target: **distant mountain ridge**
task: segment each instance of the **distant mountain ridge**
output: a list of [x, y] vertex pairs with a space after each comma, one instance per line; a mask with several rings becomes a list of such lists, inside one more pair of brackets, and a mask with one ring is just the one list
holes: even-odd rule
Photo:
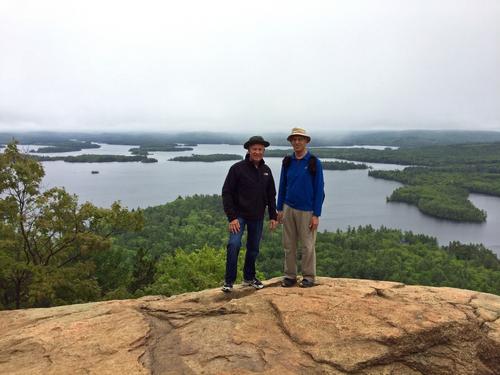
[[[199, 132], [140, 132], [116, 133], [54, 132], [0, 132], [0, 144], [9, 142], [14, 138], [25, 144], [39, 144], [43, 145], [77, 139], [82, 141], [103, 143], [136, 145], [181, 143], [198, 144], [242, 144], [252, 135], [261, 134], [274, 145], [290, 145], [286, 140], [288, 132], [249, 132], [235, 133], [198, 131]], [[380, 145], [406, 147], [471, 143], [500, 142], [500, 131], [473, 131], [451, 130], [407, 130], [361, 131], [345, 132], [320, 130], [322, 131], [310, 131], [312, 138], [311, 146], [341, 146], [364, 145]]]

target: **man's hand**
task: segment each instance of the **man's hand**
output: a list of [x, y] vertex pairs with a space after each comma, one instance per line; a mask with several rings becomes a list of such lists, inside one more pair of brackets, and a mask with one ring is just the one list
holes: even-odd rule
[[229, 231], [234, 234], [239, 232], [240, 230], [240, 224], [238, 219], [233, 219], [229, 224]]
[[283, 211], [277, 211], [277, 220], [279, 224], [282, 224], [283, 223], [283, 219], [284, 213]]
[[310, 221], [309, 228], [312, 231], [317, 230], [319, 223], [319, 218], [316, 216], [312, 216]]
[[273, 219], [272, 218], [269, 222], [269, 227], [271, 231], [275, 230], [276, 229], [278, 225], [278, 221]]

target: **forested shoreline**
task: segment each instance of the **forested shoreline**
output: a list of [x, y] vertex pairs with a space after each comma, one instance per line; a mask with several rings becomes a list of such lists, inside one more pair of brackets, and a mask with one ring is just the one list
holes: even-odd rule
[[407, 186], [397, 188], [386, 200], [409, 203], [417, 206], [421, 212], [436, 217], [450, 220], [470, 222], [485, 222], [487, 217], [486, 212], [475, 207], [468, 198], [469, 193], [479, 193], [496, 196], [500, 196], [500, 174], [484, 173], [466, 173], [452, 170], [444, 171], [426, 168], [411, 167], [400, 171], [370, 171], [369, 176], [401, 182]]
[[358, 163], [339, 161], [322, 161], [322, 166], [324, 170], [345, 170], [366, 169], [371, 169], [369, 166], [363, 163]]

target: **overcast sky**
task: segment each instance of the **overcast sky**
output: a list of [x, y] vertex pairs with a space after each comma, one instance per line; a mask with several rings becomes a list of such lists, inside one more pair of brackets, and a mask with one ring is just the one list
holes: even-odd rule
[[94, 130], [105, 131], [144, 130], [167, 131], [198, 130], [220, 131], [233, 130], [285, 131], [296, 124], [311, 129], [471, 129], [500, 130], [500, 0], [421, 0], [229, 1], [205, 0], [200, 1], [52, 0], [0, 0], [0, 130]]

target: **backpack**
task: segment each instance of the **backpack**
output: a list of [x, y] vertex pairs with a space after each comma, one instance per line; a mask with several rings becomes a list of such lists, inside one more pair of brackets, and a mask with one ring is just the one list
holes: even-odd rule
[[[312, 177], [314, 178], [316, 174], [317, 164], [318, 159], [316, 156], [311, 154], [311, 155], [308, 162], [308, 170]], [[288, 155], [283, 158], [282, 165], [285, 170], [285, 179], [286, 177], [286, 170], [287, 170], [291, 163], [292, 157]], [[326, 196], [324, 190], [323, 192], [323, 203]]]

